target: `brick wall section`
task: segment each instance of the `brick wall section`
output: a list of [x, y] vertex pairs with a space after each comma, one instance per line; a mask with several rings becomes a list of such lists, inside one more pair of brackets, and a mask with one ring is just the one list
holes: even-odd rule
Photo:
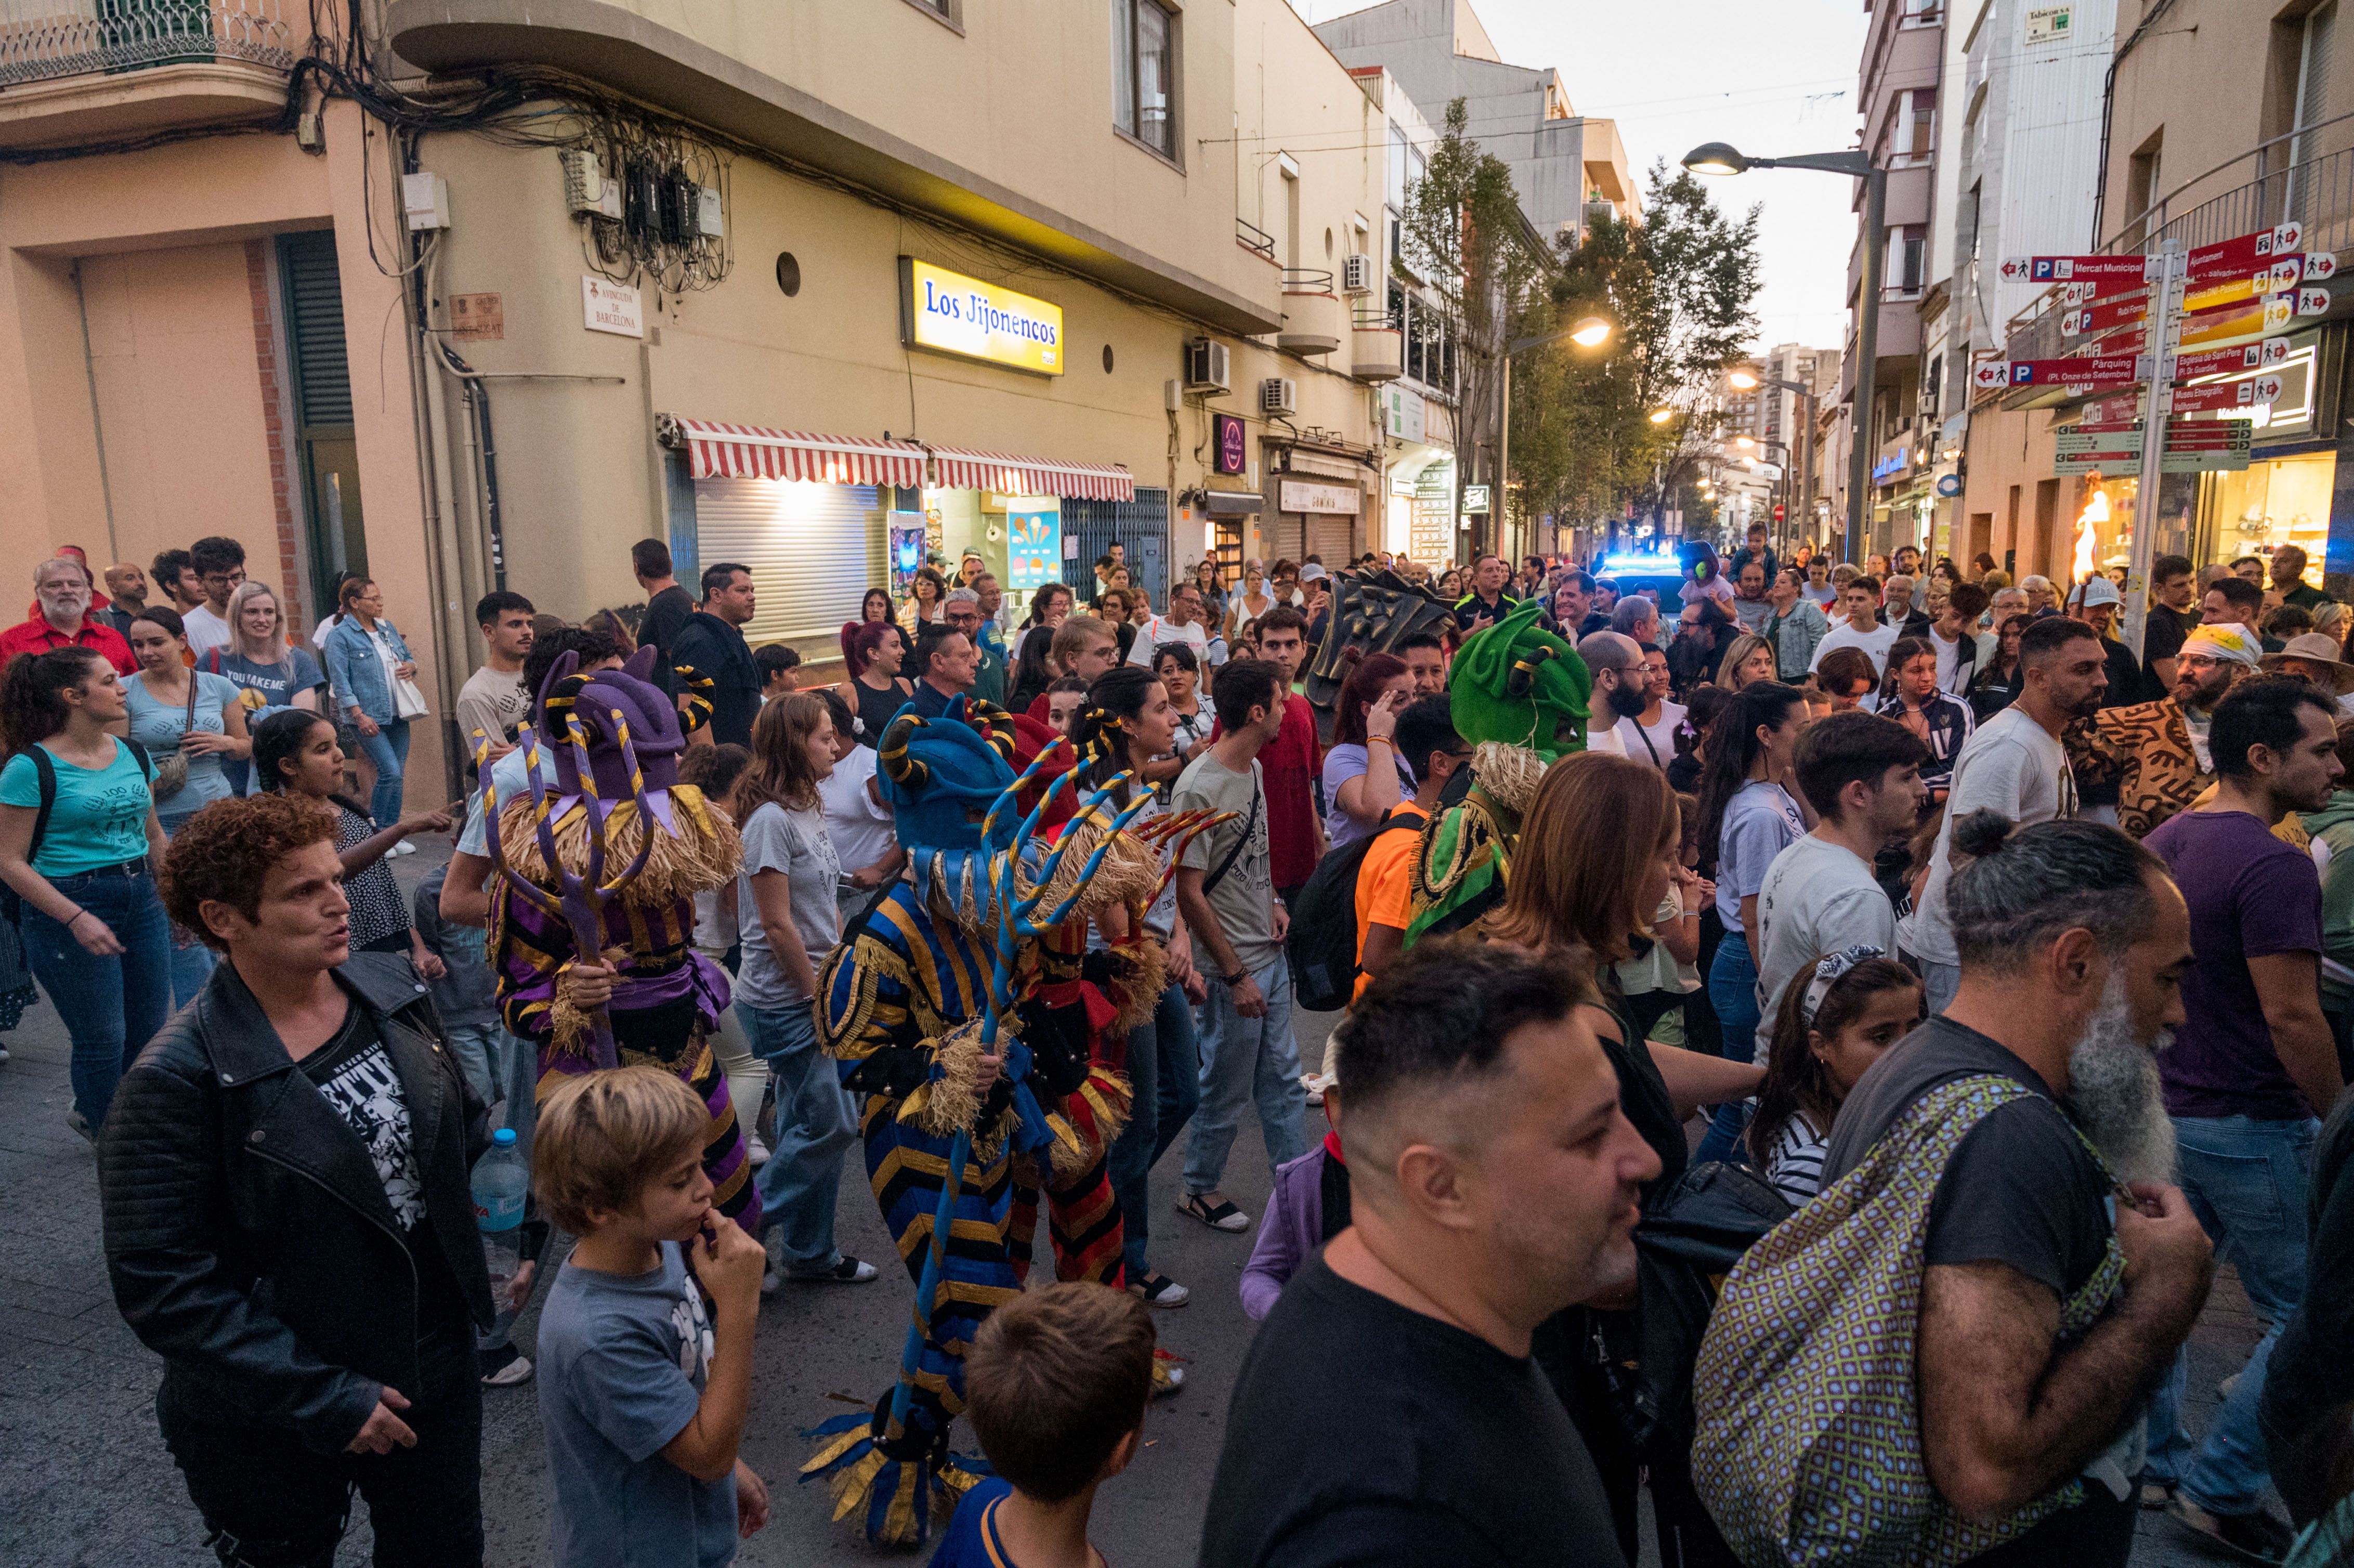
[[287, 629], [298, 635], [316, 619], [305, 603], [292, 489], [297, 482], [290, 433], [285, 427], [286, 400], [271, 314], [265, 238], [247, 240], [244, 249], [252, 317], [257, 369], [263, 405], [277, 546], [279, 590]]

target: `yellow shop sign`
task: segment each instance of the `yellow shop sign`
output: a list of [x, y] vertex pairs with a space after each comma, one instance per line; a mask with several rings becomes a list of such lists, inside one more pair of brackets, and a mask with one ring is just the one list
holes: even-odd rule
[[907, 257], [899, 257], [903, 339], [909, 344], [1040, 374], [1060, 376], [1066, 372], [1062, 309], [1048, 302]]

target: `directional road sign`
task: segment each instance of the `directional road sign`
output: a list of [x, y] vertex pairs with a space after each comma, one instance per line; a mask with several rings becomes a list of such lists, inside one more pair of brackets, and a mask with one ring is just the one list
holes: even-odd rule
[[2253, 370], [2285, 363], [2289, 355], [2289, 340], [2285, 337], [2271, 337], [2253, 344], [2194, 353], [2185, 353], [2173, 357], [2168, 379], [2179, 379], [2236, 370]]
[[2039, 256], [2006, 259], [1999, 269], [2003, 279], [2047, 283], [2075, 281], [2144, 280], [2146, 262], [2141, 256], [2076, 255], [2069, 256]]
[[2279, 375], [2263, 375], [2240, 380], [2175, 388], [2170, 392], [2170, 410], [2177, 415], [2214, 410], [2270, 405], [2280, 397], [2284, 384]]

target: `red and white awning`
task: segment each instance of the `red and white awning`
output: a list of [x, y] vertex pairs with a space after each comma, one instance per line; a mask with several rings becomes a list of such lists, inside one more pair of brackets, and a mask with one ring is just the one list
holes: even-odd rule
[[929, 446], [937, 463], [937, 483], [940, 488], [988, 490], [1009, 495], [1043, 495], [1125, 502], [1134, 500], [1133, 477], [1123, 465], [1081, 463], [1019, 456], [1002, 452]]
[[894, 485], [918, 489], [924, 483], [925, 449], [911, 442], [785, 430], [679, 418], [671, 420], [689, 455], [693, 478], [754, 477], [855, 485]]

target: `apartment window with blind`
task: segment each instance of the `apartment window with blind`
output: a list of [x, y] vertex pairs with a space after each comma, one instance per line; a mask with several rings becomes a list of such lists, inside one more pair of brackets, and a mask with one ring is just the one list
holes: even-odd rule
[[1177, 26], [1173, 14], [1154, 0], [1110, 0], [1115, 117], [1119, 131], [1173, 162], [1177, 156], [1174, 84]]
[[1887, 293], [1917, 293], [1925, 284], [1926, 225], [1893, 226], [1888, 229], [1883, 268], [1883, 291]]
[[2290, 216], [2302, 221], [2311, 219], [2311, 196], [2317, 171], [2309, 165], [2322, 154], [2320, 140], [2310, 129], [2328, 118], [2329, 97], [2334, 71], [2334, 39], [2338, 4], [2330, 0], [2310, 11], [2302, 21], [2294, 125], [2296, 133], [2292, 141], [2288, 204]]

